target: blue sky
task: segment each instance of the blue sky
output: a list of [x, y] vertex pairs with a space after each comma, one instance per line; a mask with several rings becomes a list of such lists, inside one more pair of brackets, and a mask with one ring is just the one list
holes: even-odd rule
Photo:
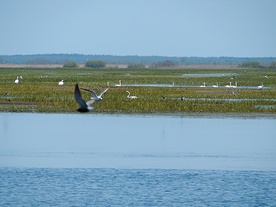
[[276, 0], [270, 0], [21, 0], [0, 0], [0, 23], [1, 27], [0, 38], [0, 55], [27, 54], [71, 53], [98, 55], [132, 55], [149, 56], [153, 55], [164, 56], [198, 56], [202, 57], [219, 56], [250, 57], [276, 57]]

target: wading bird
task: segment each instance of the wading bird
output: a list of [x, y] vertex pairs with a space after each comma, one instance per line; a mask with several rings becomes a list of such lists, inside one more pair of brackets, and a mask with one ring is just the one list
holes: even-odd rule
[[131, 96], [129, 91], [126, 91], [128, 94], [127, 98], [131, 99], [135, 99], [139, 97], [135, 96]]
[[17, 84], [21, 83], [20, 82], [18, 75], [17, 78], [14, 83]]
[[88, 101], [86, 103], [82, 97], [81, 92], [80, 92], [78, 84], [76, 84], [75, 87], [74, 93], [75, 99], [80, 106], [80, 108], [76, 110], [80, 112], [88, 112], [94, 109], [91, 105], [96, 101], [93, 99], [91, 99]]
[[257, 86], [258, 89], [263, 89], [263, 82], [262, 85]]
[[218, 85], [218, 82], [216, 85], [212, 85], [212, 87], [216, 87], [217, 89]]
[[226, 85], [225, 87], [228, 88], [232, 88], [232, 84], [231, 86], [232, 83], [230, 81], [230, 85]]
[[206, 83], [204, 81], [203, 85], [200, 85], [200, 87], [206, 87]]
[[121, 86], [121, 80], [119, 80], [119, 84], [115, 84], [115, 86]]
[[60, 85], [64, 85], [64, 80], [63, 79], [57, 84]]
[[89, 89], [81, 88], [83, 90], [90, 92], [92, 95], [91, 100], [100, 101], [102, 100], [102, 95], [110, 88], [106, 88], [103, 92], [98, 95], [95, 93], [95, 91]]
[[231, 87], [233, 88], [237, 88], [237, 82], [234, 83], [236, 84]]

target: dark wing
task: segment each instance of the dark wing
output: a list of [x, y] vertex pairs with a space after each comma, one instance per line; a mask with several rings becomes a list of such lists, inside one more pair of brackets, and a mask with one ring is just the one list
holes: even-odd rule
[[87, 105], [85, 101], [83, 99], [79, 89], [78, 84], [75, 85], [75, 89], [74, 93], [75, 99], [79, 105], [80, 105], [81, 109], [87, 109]]
[[83, 90], [90, 92], [94, 98], [97, 98], [97, 93], [96, 95], [95, 91], [89, 89], [81, 88]]

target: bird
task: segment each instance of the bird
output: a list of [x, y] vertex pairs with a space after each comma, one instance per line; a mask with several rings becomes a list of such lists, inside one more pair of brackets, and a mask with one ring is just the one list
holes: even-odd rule
[[237, 82], [234, 83], [236, 84], [231, 87], [233, 88], [237, 88]]
[[257, 86], [258, 89], [263, 89], [263, 82], [262, 85]]
[[216, 85], [212, 85], [212, 87], [216, 87], [217, 89], [218, 85], [218, 82]]
[[171, 85], [170, 86], [170, 87], [174, 87], [175, 85], [175, 83], [173, 81]]
[[165, 96], [161, 95], [162, 99], [165, 100], [167, 98]]
[[19, 84], [20, 81], [18, 75], [17, 78], [14, 83], [17, 84]]
[[121, 86], [121, 80], [119, 80], [119, 84], [115, 84], [115, 86]]
[[64, 80], [63, 79], [57, 84], [60, 85], [64, 85]]
[[80, 88], [83, 90], [90, 92], [92, 95], [91, 100], [100, 101], [102, 100], [102, 95], [110, 88], [106, 88], [103, 92], [98, 95], [95, 93], [96, 92], [90, 89]]
[[205, 81], [202, 86], [201, 84], [200, 87], [206, 87]]
[[232, 88], [231, 82], [230, 81], [230, 85], [227, 85], [224, 87], [228, 88]]
[[81, 92], [80, 92], [78, 84], [76, 84], [75, 87], [74, 94], [76, 102], [80, 105], [80, 108], [76, 110], [80, 112], [88, 112], [94, 109], [91, 105], [96, 101], [93, 99], [91, 99], [88, 101], [86, 103], [82, 97]]
[[126, 91], [128, 94], [127, 98], [131, 99], [135, 99], [139, 97], [135, 96], [131, 96], [129, 91]]

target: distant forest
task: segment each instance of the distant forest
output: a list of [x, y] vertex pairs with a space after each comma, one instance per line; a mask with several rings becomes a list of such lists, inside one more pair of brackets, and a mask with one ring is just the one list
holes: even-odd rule
[[235, 66], [240, 65], [246, 62], [257, 62], [264, 67], [268, 67], [276, 62], [276, 57], [247, 57], [243, 58], [237, 57], [180, 57], [158, 56], [124, 56], [102, 55], [94, 55], [72, 54], [36, 54], [32, 55], [0, 55], [0, 64], [60, 64], [64, 64], [70, 62], [74, 62], [78, 64], [84, 64], [88, 61], [102, 61], [108, 64], [133, 64], [154, 65], [152, 64], [168, 61], [172, 62], [175, 65], [231, 65]]

